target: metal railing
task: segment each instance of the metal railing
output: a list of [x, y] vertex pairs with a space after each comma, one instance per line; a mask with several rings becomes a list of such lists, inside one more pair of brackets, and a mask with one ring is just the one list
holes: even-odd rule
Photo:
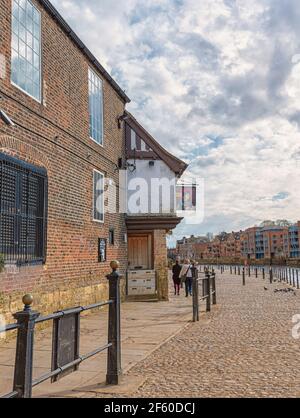
[[246, 285], [246, 277], [254, 277], [256, 278], [261, 277], [264, 279], [268, 279], [271, 285], [274, 281], [274, 280], [285, 283], [295, 288], [300, 289], [300, 269], [291, 267], [284, 266], [256, 265], [243, 266], [239, 265], [220, 265], [216, 266], [222, 274], [227, 271], [231, 274], [240, 275], [242, 276], [243, 285]]
[[[213, 268], [210, 272], [208, 268], [205, 268], [203, 272], [194, 267], [192, 270], [193, 278], [193, 323], [200, 320], [200, 301], [206, 301], [206, 312], [211, 312], [211, 305], [217, 305], [216, 280], [216, 274]], [[202, 283], [202, 294], [200, 297], [199, 287]]]
[[[13, 391], [1, 397], [4, 398], [31, 398], [33, 388], [46, 381], [52, 378], [52, 383], [56, 382], [59, 377], [73, 371], [77, 371], [80, 364], [84, 361], [106, 350], [107, 350], [107, 370], [106, 381], [107, 385], [118, 385], [120, 377], [122, 373], [121, 368], [120, 317], [120, 279], [121, 277], [117, 271], [118, 263], [112, 261], [111, 266], [113, 270], [111, 274], [106, 276], [109, 282], [109, 300], [83, 307], [78, 307], [58, 312], [40, 318], [40, 313], [36, 312], [31, 309], [33, 298], [30, 294], [23, 297], [24, 310], [13, 315], [17, 322], [0, 328], [0, 334], [17, 329], [16, 352], [14, 370]], [[108, 323], [108, 342], [104, 346], [100, 347], [89, 353], [84, 355], [79, 355], [80, 323], [80, 313], [105, 306], [109, 306]], [[34, 346], [35, 326], [48, 321], [53, 321], [52, 352], [52, 370], [36, 379], [32, 379]], [[66, 343], [71, 349], [73, 357], [71, 360], [68, 354], [64, 359], [64, 352], [69, 350], [61, 350], [63, 344], [65, 349]], [[72, 328], [73, 332], [63, 333], [67, 328]]]

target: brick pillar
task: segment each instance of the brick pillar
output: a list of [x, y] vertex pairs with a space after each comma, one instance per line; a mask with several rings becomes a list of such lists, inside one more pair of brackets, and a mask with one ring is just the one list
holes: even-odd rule
[[166, 232], [165, 230], [154, 230], [154, 268], [156, 272], [157, 276], [158, 286], [158, 294], [159, 300], [169, 301], [168, 280], [167, 253]]

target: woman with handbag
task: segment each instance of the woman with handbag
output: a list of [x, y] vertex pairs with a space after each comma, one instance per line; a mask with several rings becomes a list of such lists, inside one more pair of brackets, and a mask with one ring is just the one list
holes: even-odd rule
[[185, 264], [183, 266], [180, 275], [182, 285], [184, 282], [185, 284], [186, 297], [190, 296], [188, 295], [192, 296], [192, 285], [193, 281], [192, 268], [193, 267], [189, 260], [185, 260]]

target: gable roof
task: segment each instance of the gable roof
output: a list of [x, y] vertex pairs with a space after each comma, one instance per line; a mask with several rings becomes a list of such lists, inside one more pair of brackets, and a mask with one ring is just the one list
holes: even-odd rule
[[[155, 154], [160, 159], [165, 162], [165, 163], [172, 171], [181, 176], [186, 169], [188, 168], [188, 164], [174, 156], [161, 146], [145, 129], [134, 117], [132, 114], [127, 111], [125, 112], [128, 117], [125, 122], [128, 126], [134, 130], [151, 150], [151, 153]], [[140, 153], [140, 157], [146, 157], [146, 153]], [[136, 156], [138, 159], [139, 157], [137, 154]]]
[[97, 59], [76, 34], [49, 0], [39, 0], [40, 3], [58, 24], [61, 28], [71, 39], [89, 60], [96, 68], [100, 73], [109, 83], [114, 89], [125, 103], [130, 103], [130, 99], [117, 83], [111, 76], [104, 68]]

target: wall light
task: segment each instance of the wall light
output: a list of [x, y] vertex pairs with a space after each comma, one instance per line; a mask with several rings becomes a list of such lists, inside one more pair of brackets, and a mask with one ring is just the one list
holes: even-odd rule
[[3, 121], [9, 126], [10, 126], [14, 127], [15, 125], [14, 123], [9, 117], [3, 110], [0, 110], [0, 116]]

